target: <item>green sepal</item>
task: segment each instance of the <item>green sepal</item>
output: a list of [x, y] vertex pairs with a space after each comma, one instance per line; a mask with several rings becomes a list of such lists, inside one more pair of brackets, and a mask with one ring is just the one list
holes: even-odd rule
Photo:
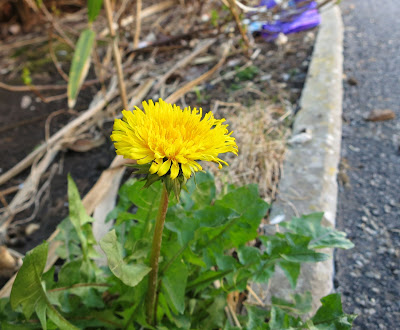
[[148, 188], [149, 187], [154, 183], [162, 179], [161, 178], [161, 177], [156, 174], [150, 174], [140, 181], [146, 181], [146, 182], [142, 189]]
[[133, 168], [135, 172], [133, 173], [138, 174], [149, 174], [149, 170], [151, 166], [151, 162], [150, 164], [125, 164], [125, 166]]
[[169, 176], [168, 174], [163, 177], [163, 181], [169, 194], [173, 191], [178, 202], [179, 202], [179, 197], [182, 189], [185, 189], [186, 184], [187, 180], [182, 174], [179, 174], [177, 178], [173, 179], [171, 179], [170, 174]]

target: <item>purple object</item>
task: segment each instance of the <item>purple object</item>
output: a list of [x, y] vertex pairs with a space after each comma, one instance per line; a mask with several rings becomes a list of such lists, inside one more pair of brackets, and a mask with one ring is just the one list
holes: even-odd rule
[[[305, 0], [294, 0], [289, 3], [289, 10], [282, 11], [279, 15], [279, 17], [276, 21], [269, 23], [263, 23], [259, 32], [261, 32], [263, 37], [268, 41], [272, 41], [276, 39], [280, 33], [288, 34], [302, 31], [310, 29], [319, 25], [321, 20], [317, 8], [317, 4], [314, 0], [299, 8], [296, 4]], [[276, 6], [276, 2], [273, 0], [260, 0], [260, 6], [265, 6], [270, 9]]]

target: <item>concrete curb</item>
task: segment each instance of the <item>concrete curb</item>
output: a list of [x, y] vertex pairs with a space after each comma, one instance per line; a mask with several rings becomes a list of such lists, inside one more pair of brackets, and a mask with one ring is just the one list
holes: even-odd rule
[[[342, 100], [343, 44], [343, 26], [340, 9], [337, 5], [323, 10], [321, 14], [322, 18], [305, 86], [303, 90], [300, 103], [301, 109], [295, 118], [293, 129], [293, 143], [288, 149], [284, 163], [283, 176], [279, 185], [279, 194], [277, 200], [273, 203], [271, 213], [271, 222], [282, 220], [289, 220], [294, 216], [316, 212], [325, 212], [323, 223], [328, 226], [335, 227], [337, 196], [338, 189], [336, 180], [340, 158]], [[320, 298], [330, 293], [333, 288], [333, 258], [325, 262], [307, 264], [302, 267], [295, 292], [311, 291], [313, 297], [312, 306], [312, 314], [320, 305]], [[287, 299], [292, 292], [288, 281], [281, 270], [277, 267], [277, 273], [268, 286], [253, 283], [253, 289], [266, 303], [271, 296]]]

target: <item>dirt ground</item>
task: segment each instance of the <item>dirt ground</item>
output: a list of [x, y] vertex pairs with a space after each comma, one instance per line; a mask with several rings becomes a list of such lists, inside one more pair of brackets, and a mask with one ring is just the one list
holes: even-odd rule
[[[285, 129], [290, 129], [291, 119], [298, 107], [299, 98], [305, 80], [316, 30], [289, 35], [287, 43], [283, 45], [265, 42], [262, 38], [256, 38], [255, 45], [258, 55], [251, 59], [241, 51], [232, 52], [223, 66], [212, 78], [185, 95], [178, 103], [182, 106], [202, 107], [205, 111], [217, 109], [216, 117], [233, 115], [239, 118], [248, 109], [259, 101], [267, 105], [273, 105], [280, 110], [270, 116], [277, 120], [289, 109], [289, 115], [284, 124]], [[85, 195], [97, 180], [103, 170], [108, 167], [115, 155], [114, 149], [109, 137], [112, 129], [112, 120], [105, 120], [93, 129], [105, 138], [103, 144], [86, 152], [77, 152], [66, 148], [59, 153], [53, 164], [57, 164], [57, 169], [43, 198], [40, 199], [37, 214], [31, 222], [9, 228], [6, 245], [23, 254], [49, 237], [59, 222], [68, 214], [67, 199], [67, 174], [70, 173], [76, 182], [81, 195]], [[48, 120], [49, 116], [59, 110], [67, 108], [67, 100], [63, 99], [45, 104], [33, 92], [14, 92], [0, 89], [0, 174], [4, 173], [16, 164], [45, 140], [46, 120], [52, 135], [87, 108], [95, 93], [101, 88], [101, 84], [95, 84], [81, 91], [74, 113], [65, 111]], [[165, 71], [192, 49], [200, 39], [195, 39], [182, 50], [165, 52], [161, 52], [155, 57], [150, 53], [143, 53], [136, 59], [141, 62], [156, 61], [157, 67], [163, 67]], [[195, 64], [187, 66], [170, 77], [166, 82], [167, 90], [174, 90], [177, 81], [189, 81], [210, 69], [213, 63], [206, 62], [202, 64]], [[52, 63], [47, 63], [31, 75], [34, 83], [40, 85], [56, 85], [65, 83], [57, 73]], [[3, 204], [10, 203], [15, 193], [4, 193], [22, 185], [30, 170], [26, 170], [0, 186], [0, 192], [4, 195]], [[23, 85], [19, 74], [9, 72], [1, 77], [1, 81], [10, 85]], [[15, 216], [14, 221], [26, 219], [35, 210], [31, 207]], [[39, 228], [27, 237], [25, 230], [29, 223], [37, 223]], [[201, 58], [217, 57], [213, 46]], [[19, 65], [28, 60], [24, 53], [19, 53], [16, 61]], [[152, 90], [146, 98], [158, 98], [162, 92]], [[213, 80], [223, 77], [231, 71], [233, 74], [213, 84]], [[64, 61], [64, 71], [68, 72], [68, 62]], [[32, 45], [31, 52], [41, 46]], [[19, 36], [24, 39], [24, 33]], [[47, 178], [51, 175], [49, 169]], [[46, 180], [46, 174], [42, 181]]]

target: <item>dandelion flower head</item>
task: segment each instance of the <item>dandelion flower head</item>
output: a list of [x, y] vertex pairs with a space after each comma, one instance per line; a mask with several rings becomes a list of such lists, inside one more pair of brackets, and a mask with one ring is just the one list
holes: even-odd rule
[[152, 175], [156, 173], [161, 177], [169, 173], [172, 180], [181, 173], [187, 179], [191, 177], [191, 173], [203, 170], [198, 161], [209, 161], [218, 163], [221, 170], [222, 164], [229, 165], [219, 158], [219, 154], [231, 152], [237, 155], [238, 149], [235, 140], [228, 131], [225, 119], [215, 119], [211, 111], [203, 116], [202, 109], [196, 109], [186, 108], [182, 110], [179, 106], [173, 105], [161, 100], [155, 103], [151, 100], [142, 103], [144, 111], [137, 107], [132, 111], [122, 110], [123, 119], [116, 119], [111, 137], [115, 144], [116, 153], [130, 159], [136, 160], [138, 164], [151, 164], [149, 171]]

